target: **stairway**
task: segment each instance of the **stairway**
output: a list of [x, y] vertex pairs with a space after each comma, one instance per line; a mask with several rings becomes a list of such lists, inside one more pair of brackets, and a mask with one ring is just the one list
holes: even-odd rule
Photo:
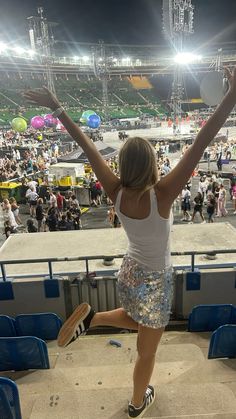
[[[48, 347], [51, 366], [51, 370], [44, 370], [4, 373], [0, 374], [16, 381], [20, 394], [22, 414], [24, 419], [123, 419], [127, 418], [127, 404], [132, 394], [132, 375], [136, 354], [136, 334], [120, 334], [109, 336], [86, 336], [75, 342], [65, 349], [58, 348], [55, 341], [48, 343]], [[155, 402], [146, 413], [145, 419], [236, 419], [236, 359], [212, 360], [207, 360], [207, 356], [210, 333], [199, 333], [177, 332], [164, 332], [158, 349], [154, 373], [151, 382], [155, 387], [157, 396]], [[115, 339], [122, 343], [122, 347], [116, 347], [109, 344], [110, 339]]]

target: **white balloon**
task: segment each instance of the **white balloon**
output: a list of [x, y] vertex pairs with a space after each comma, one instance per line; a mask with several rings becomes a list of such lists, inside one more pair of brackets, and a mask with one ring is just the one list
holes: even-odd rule
[[205, 76], [201, 83], [200, 88], [200, 94], [202, 99], [204, 103], [210, 106], [215, 106], [219, 104], [222, 100], [228, 88], [228, 84], [225, 81], [224, 77], [224, 73], [220, 71], [213, 71]]

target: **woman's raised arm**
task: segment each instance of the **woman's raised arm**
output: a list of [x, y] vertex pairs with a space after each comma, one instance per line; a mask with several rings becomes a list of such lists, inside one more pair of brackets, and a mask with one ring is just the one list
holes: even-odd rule
[[162, 178], [158, 184], [158, 188], [159, 194], [163, 197], [162, 201], [164, 201], [166, 209], [170, 207], [185, 185], [191, 176], [203, 153], [205, 148], [209, 145], [225, 122], [234, 107], [236, 103], [236, 67], [232, 74], [229, 69], [225, 69], [226, 74], [229, 81], [230, 86], [229, 90], [220, 104], [204, 126], [200, 131], [191, 147], [186, 152], [179, 162], [172, 171], [163, 178]]
[[[81, 129], [72, 120], [65, 111], [64, 108], [58, 117], [65, 127], [71, 136], [78, 144], [84, 151], [88, 158], [93, 170], [109, 197], [113, 199], [116, 191], [120, 185], [120, 179], [114, 174], [110, 168], [106, 163], [99, 152], [94, 144], [87, 135], [85, 135]], [[28, 102], [37, 104], [41, 106], [50, 108], [53, 111], [61, 107], [60, 103], [56, 96], [45, 87], [40, 89], [30, 90], [24, 93], [24, 97], [26, 98]]]

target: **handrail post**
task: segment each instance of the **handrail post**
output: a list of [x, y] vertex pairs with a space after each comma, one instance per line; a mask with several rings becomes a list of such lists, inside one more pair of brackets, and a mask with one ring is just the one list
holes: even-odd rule
[[7, 279], [6, 274], [5, 268], [4, 264], [1, 264], [1, 269], [3, 281], [6, 282]]
[[89, 269], [88, 258], [85, 259], [86, 265], [86, 276], [88, 279], [89, 273]]
[[49, 274], [49, 278], [52, 279], [53, 279], [53, 276], [52, 263], [51, 261], [48, 261]]
[[194, 272], [195, 268], [195, 255], [193, 252], [191, 255], [191, 271]]

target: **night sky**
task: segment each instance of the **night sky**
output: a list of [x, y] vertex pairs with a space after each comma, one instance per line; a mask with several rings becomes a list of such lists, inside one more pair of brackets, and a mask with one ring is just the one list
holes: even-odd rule
[[[60, 26], [56, 29], [55, 37], [60, 40], [87, 42], [97, 42], [101, 39], [108, 43], [133, 44], [164, 44], [164, 40], [162, 32], [162, 0], [156, 0], [55, 0], [15, 0], [0, 0], [0, 41], [13, 41], [24, 44], [28, 41], [26, 16], [36, 15], [37, 7], [42, 5], [49, 20], [58, 22]], [[212, 39], [217, 43], [221, 42], [236, 41], [236, 0], [193, 0], [192, 2], [195, 6], [195, 33], [191, 40], [193, 46], [199, 46]]]

